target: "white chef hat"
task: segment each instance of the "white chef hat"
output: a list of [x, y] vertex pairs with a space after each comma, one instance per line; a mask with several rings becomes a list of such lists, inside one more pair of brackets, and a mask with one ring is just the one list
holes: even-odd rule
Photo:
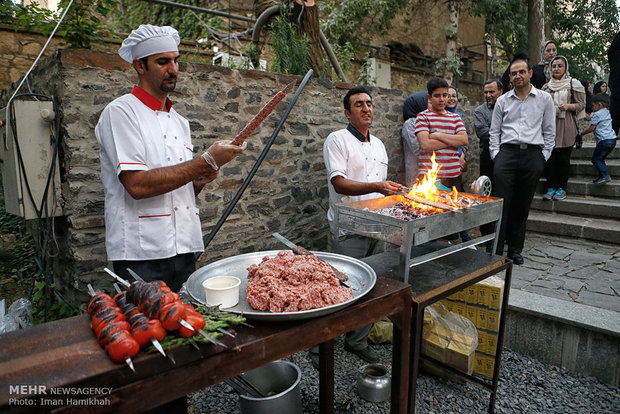
[[178, 51], [178, 47], [180, 40], [177, 30], [169, 26], [140, 25], [138, 29], [133, 30], [129, 36], [124, 40], [118, 52], [121, 58], [130, 63], [137, 59], [159, 53], [172, 52]]

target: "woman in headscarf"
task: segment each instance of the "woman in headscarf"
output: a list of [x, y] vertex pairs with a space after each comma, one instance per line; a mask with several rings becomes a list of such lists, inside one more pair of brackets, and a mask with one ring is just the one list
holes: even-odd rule
[[568, 68], [568, 60], [562, 56], [557, 56], [549, 62], [553, 78], [541, 88], [552, 95], [556, 112], [556, 127], [555, 148], [545, 166], [545, 175], [547, 179], [547, 192], [543, 195], [543, 200], [562, 200], [566, 198], [566, 187], [570, 166], [570, 155], [578, 133], [577, 120], [585, 116], [585, 102], [586, 94], [583, 85], [576, 79], [571, 78]]
[[600, 93], [607, 93], [607, 83], [604, 81], [600, 81], [596, 83], [593, 88], [593, 95], [596, 95]]
[[588, 116], [593, 112], [593, 108], [592, 106], [591, 99], [593, 95], [592, 92], [592, 84], [590, 80], [582, 80], [581, 82], [583, 87], [584, 87], [586, 95], [586, 108], [585, 106], [586, 116]]
[[537, 88], [539, 89], [552, 78], [550, 63], [557, 55], [557, 46], [555, 42], [551, 40], [547, 40], [543, 45], [541, 49], [541, 60], [539, 64], [533, 66], [533, 75], [530, 82]]

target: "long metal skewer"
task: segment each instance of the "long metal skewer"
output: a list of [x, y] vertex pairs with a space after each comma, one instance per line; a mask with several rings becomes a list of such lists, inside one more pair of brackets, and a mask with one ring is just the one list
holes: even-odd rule
[[[134, 373], [136, 372], [135, 369], [135, 368], [131, 359], [131, 357], [127, 357], [125, 360], [125, 362]], [[94, 297], [96, 294], [91, 284], [89, 283], [87, 286], [89, 292], [92, 297]]]
[[[129, 272], [128, 273], [137, 281], [144, 282], [146, 281], [134, 271], [132, 269], [128, 268], [125, 269]], [[232, 337], [234, 337], [236, 336], [220, 328], [217, 328], [218, 331], [224, 334], [228, 335]], [[192, 330], [194, 330], [193, 327]]]
[[[215, 339], [210, 337], [201, 329], [196, 331], [201, 334], [204, 338], [211, 342], [224, 348], [229, 348], [225, 344]], [[129, 287], [130, 283], [127, 280], [123, 279], [107, 268], [103, 268], [106, 272], [118, 281], [125, 286]], [[197, 330], [189, 324], [189, 323], [182, 319], [176, 320], [184, 327], [193, 331]]]
[[[161, 344], [156, 338], [152, 337], [151, 336], [150, 340], [154, 347], [165, 357], [167, 357], [167, 356]], [[114, 282], [115, 291], [116, 289], [117, 293], [121, 293], [122, 291], [119, 286], [115, 283]], [[175, 363], [174, 359], [170, 358], [173, 363]]]

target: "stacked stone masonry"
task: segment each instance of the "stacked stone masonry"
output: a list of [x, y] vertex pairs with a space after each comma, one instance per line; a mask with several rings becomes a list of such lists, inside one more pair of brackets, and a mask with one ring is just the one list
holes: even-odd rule
[[[96, 288], [110, 288], [111, 281], [102, 270], [107, 264], [104, 241], [104, 194], [100, 175], [99, 148], [93, 132], [100, 113], [110, 101], [128, 92], [137, 80], [134, 70], [115, 54], [80, 50], [61, 50], [40, 64], [29, 78], [33, 92], [56, 97], [60, 103], [62, 115], [61, 159], [62, 205], [65, 216], [57, 220], [56, 226], [61, 252], [55, 260], [56, 282], [71, 300], [86, 300], [86, 283], [93, 283]], [[255, 177], [234, 210], [200, 259], [199, 265], [243, 253], [281, 248], [270, 235], [276, 231], [312, 250], [327, 250], [328, 226], [326, 217], [328, 194], [322, 147], [329, 132], [345, 127], [347, 123], [342, 106], [342, 97], [352, 85], [313, 78], [306, 87]], [[171, 96], [178, 112], [187, 117], [191, 125], [196, 156], [216, 140], [233, 138], [272, 96], [297, 77], [266, 72], [227, 69], [217, 66], [182, 63], [177, 89]], [[230, 202], [257, 159], [288, 104], [292, 92], [248, 140], [248, 149], [234, 161], [222, 168], [218, 178], [204, 189], [197, 199], [204, 234], [208, 234]], [[376, 107], [372, 133], [385, 142], [390, 161], [389, 178], [402, 183], [404, 175], [401, 137], [402, 105], [409, 92], [391, 89], [371, 88]], [[465, 177], [466, 188], [477, 176], [478, 143], [475, 135], [470, 137], [470, 168]], [[470, 132], [474, 105], [465, 105], [461, 108]], [[14, 86], [0, 93], [0, 107], [4, 107], [13, 91]]]

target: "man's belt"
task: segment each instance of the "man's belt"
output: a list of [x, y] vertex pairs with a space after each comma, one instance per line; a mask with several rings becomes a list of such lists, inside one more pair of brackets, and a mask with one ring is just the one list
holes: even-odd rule
[[502, 149], [506, 148], [522, 150], [531, 149], [542, 149], [541, 145], [528, 144], [524, 143], [505, 143], [500, 145], [501, 150]]

